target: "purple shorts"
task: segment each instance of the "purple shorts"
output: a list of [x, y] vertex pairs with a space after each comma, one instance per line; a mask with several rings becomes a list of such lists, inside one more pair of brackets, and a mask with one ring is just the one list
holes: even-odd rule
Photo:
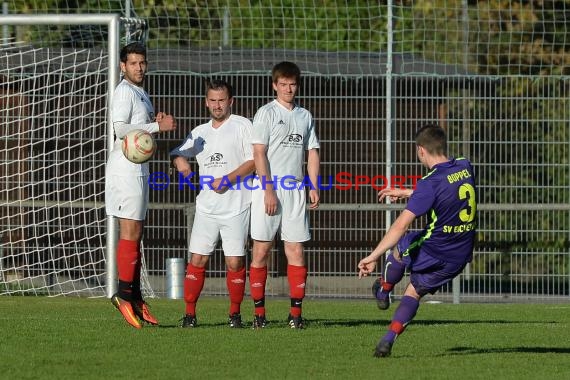
[[414, 247], [414, 243], [420, 232], [411, 232], [404, 235], [396, 245], [400, 253], [401, 259], [410, 273], [410, 281], [416, 290], [419, 296], [423, 296], [429, 293], [434, 294], [439, 288], [447, 283], [461, 273], [468, 262], [458, 264], [443, 261], [427, 254], [419, 246], [409, 250], [406, 255], [402, 254], [410, 247]]

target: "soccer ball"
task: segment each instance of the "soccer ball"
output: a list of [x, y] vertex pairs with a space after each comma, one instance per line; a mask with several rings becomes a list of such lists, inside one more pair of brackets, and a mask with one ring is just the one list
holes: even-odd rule
[[146, 162], [150, 159], [156, 150], [156, 144], [154, 139], [151, 134], [146, 131], [139, 129], [128, 132], [123, 138], [122, 145], [122, 151], [125, 157], [130, 161], [134, 163], [139, 164]]

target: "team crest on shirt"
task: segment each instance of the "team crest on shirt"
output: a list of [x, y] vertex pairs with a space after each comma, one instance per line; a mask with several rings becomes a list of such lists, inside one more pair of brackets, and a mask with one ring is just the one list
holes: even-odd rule
[[213, 168], [222, 167], [226, 165], [227, 165], [227, 161], [224, 158], [223, 154], [218, 152], [212, 154], [208, 157], [206, 159], [204, 163], [204, 167], [210, 169], [208, 168]]
[[214, 153], [209, 157], [209, 161], [212, 162], [221, 162], [219, 161], [223, 160], [223, 154], [221, 153]]
[[294, 148], [302, 148], [303, 144], [303, 136], [299, 134], [290, 134], [281, 142], [281, 146], [284, 146]]

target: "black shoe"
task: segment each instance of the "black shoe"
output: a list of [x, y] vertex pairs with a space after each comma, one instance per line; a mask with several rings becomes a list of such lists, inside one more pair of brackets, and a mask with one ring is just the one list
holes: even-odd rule
[[196, 316], [190, 314], [186, 314], [181, 320], [181, 327], [184, 328], [192, 328], [197, 327], [197, 321]]
[[377, 307], [381, 310], [387, 310], [390, 306], [391, 303], [390, 294], [385, 298], [378, 298], [378, 293], [382, 286], [382, 281], [383, 281], [381, 277], [378, 277], [374, 282], [372, 286], [372, 292], [374, 297], [376, 301]]
[[239, 313], [233, 313], [235, 314], [230, 315], [228, 321], [230, 329], [231, 328], [243, 328], [243, 326], [241, 316]]
[[267, 321], [265, 316], [257, 315], [255, 315], [253, 321], [252, 328], [254, 329], [258, 329], [265, 328], [267, 325]]
[[386, 357], [390, 356], [393, 343], [394, 342], [390, 342], [383, 340], [381, 340], [376, 347], [374, 354], [374, 357], [380, 358], [381, 357]]
[[294, 317], [289, 314], [288, 319], [288, 324], [291, 329], [304, 329], [304, 321], [302, 317], [301, 316], [297, 317]]

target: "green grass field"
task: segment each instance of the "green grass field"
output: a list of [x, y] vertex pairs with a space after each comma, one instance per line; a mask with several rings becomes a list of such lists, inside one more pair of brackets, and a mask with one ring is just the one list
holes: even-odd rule
[[[319, 300], [305, 299], [304, 314], [308, 324], [306, 330], [293, 330], [286, 328], [285, 318], [288, 312], [288, 300], [267, 298], [269, 326], [263, 330], [233, 330], [226, 326], [227, 302], [225, 297], [201, 298], [198, 310], [199, 328], [183, 329], [177, 326], [184, 309], [183, 301], [151, 300], [152, 310], [161, 322], [161, 326], [149, 326], [136, 330], [127, 325], [107, 299], [24, 297], [4, 297], [0, 298], [0, 378], [11, 379], [103, 379], [114, 378], [137, 379], [504, 379], [570, 379], [570, 304], [551, 305], [497, 304], [422, 304], [415, 320], [395, 344], [391, 358], [376, 359], [372, 357], [374, 347], [387, 325], [397, 303], [388, 311], [380, 312], [372, 301]], [[242, 314], [247, 324], [251, 322], [252, 306], [248, 299], [243, 305]]]

